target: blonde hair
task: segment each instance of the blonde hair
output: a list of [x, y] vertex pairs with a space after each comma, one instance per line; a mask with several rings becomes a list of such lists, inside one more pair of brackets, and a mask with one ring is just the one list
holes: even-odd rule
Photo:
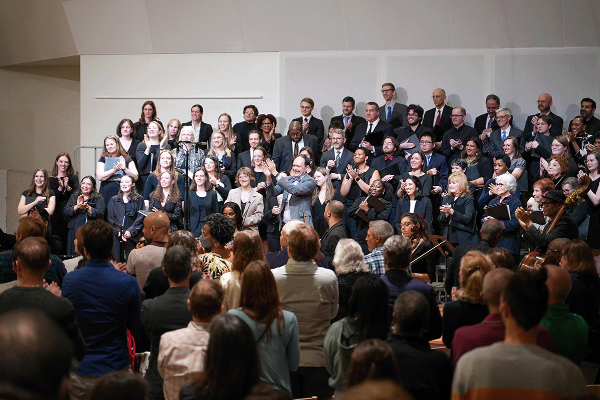
[[453, 181], [454, 183], [458, 183], [459, 187], [458, 189], [458, 193], [448, 193], [454, 196], [464, 197], [465, 196], [471, 194], [468, 186], [468, 182], [467, 178], [465, 174], [461, 172], [457, 172], [451, 174], [448, 179], [448, 182]]
[[483, 300], [481, 296], [483, 285], [484, 276], [493, 269], [493, 265], [489, 257], [478, 251], [469, 251], [462, 257], [460, 265], [460, 270], [459, 274], [461, 287], [456, 294], [457, 298], [461, 301], [476, 304], [483, 304]]

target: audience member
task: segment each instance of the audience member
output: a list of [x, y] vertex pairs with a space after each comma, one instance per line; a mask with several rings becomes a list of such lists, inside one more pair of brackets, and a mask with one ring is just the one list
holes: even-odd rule
[[402, 383], [402, 378], [393, 352], [389, 345], [382, 340], [377, 338], [372, 338], [362, 342], [353, 350], [350, 365], [347, 372], [346, 389], [347, 390], [366, 381], [379, 381], [390, 380], [397, 384]]
[[127, 272], [136, 278], [141, 291], [144, 285], [151, 270], [157, 267], [161, 266], [162, 259], [166, 250], [165, 247], [168, 237], [170, 221], [166, 213], [162, 212], [154, 212], [144, 218], [144, 226], [143, 231], [145, 240], [147, 244], [141, 248], [132, 250], [127, 260]]
[[[488, 308], [489, 313], [482, 322], [474, 325], [461, 327], [456, 330], [451, 347], [452, 366], [456, 367], [457, 361], [466, 353], [476, 348], [490, 345], [494, 343], [503, 341], [505, 333], [503, 324], [500, 313], [501, 296], [506, 286], [514, 274], [511, 270], [504, 268], [496, 268], [484, 276], [482, 296]], [[551, 352], [555, 352], [555, 347], [549, 332], [545, 327], [540, 326], [536, 340], [537, 345]]]
[[382, 86], [381, 93], [386, 103], [379, 108], [379, 113], [384, 117], [383, 119], [394, 128], [399, 128], [404, 125], [408, 125], [407, 118], [407, 106], [397, 102], [395, 85], [392, 83], [384, 83]]
[[239, 122], [232, 126], [233, 132], [237, 134], [237, 149], [239, 153], [244, 152], [250, 149], [249, 138], [250, 132], [257, 129], [256, 119], [258, 115], [258, 108], [254, 105], [246, 105], [243, 110], [243, 115], [244, 121]]
[[452, 121], [451, 116], [453, 108], [445, 104], [447, 98], [445, 90], [441, 88], [436, 88], [432, 94], [432, 99], [434, 104], [434, 108], [427, 110], [424, 115], [422, 124], [431, 129], [433, 134], [431, 138], [435, 145], [439, 150], [444, 133], [452, 128]]
[[383, 246], [383, 251], [386, 273], [380, 277], [386, 284], [389, 290], [388, 321], [392, 321], [393, 309], [394, 303], [399, 295], [409, 290], [414, 290], [423, 294], [428, 300], [430, 312], [425, 339], [430, 340], [436, 339], [440, 337], [442, 333], [442, 318], [437, 303], [437, 296], [432, 286], [416, 279], [411, 278], [408, 274], [408, 268], [410, 264], [412, 247], [411, 243], [409, 239], [399, 235], [394, 235], [387, 239]]
[[300, 349], [298, 331], [298, 323], [295, 315], [291, 312], [282, 310], [275, 280], [267, 263], [263, 260], [249, 262], [243, 275], [241, 293], [240, 308], [232, 309], [228, 312], [237, 316], [249, 325], [258, 343], [258, 349], [262, 364], [261, 375], [261, 380], [291, 394], [290, 371], [294, 371], [298, 368], [300, 360]]
[[325, 206], [324, 217], [328, 225], [328, 228], [321, 237], [321, 246], [320, 250], [330, 267], [334, 264], [332, 264], [338, 242], [350, 236], [349, 228], [344, 223], [344, 204], [337, 200], [332, 200]]
[[294, 313], [298, 319], [300, 343], [300, 366], [297, 371], [291, 374], [292, 397], [298, 398], [316, 395], [321, 399], [329, 398], [333, 394], [333, 390], [328, 386], [329, 375], [325, 367], [323, 344], [326, 333], [330, 326], [330, 320], [337, 316], [339, 295], [337, 279], [333, 271], [319, 267], [312, 262], [319, 249], [319, 238], [317, 232], [311, 227], [305, 224], [301, 224], [289, 233], [287, 252], [290, 258], [284, 266], [272, 270], [277, 286], [282, 308]]
[[394, 233], [392, 225], [385, 221], [377, 220], [369, 223], [369, 227], [366, 238], [367, 243], [370, 253], [365, 256], [365, 263], [368, 265], [370, 272], [381, 276], [385, 274], [385, 263], [383, 253], [383, 246], [387, 239], [391, 237]]
[[292, 122], [297, 122], [301, 124], [302, 134], [309, 134], [313, 136], [317, 139], [317, 143], [321, 146], [324, 140], [324, 126], [322, 121], [311, 114], [314, 109], [314, 101], [310, 98], [302, 98], [300, 105], [300, 109], [302, 117], [295, 118]]
[[18, 285], [5, 291], [0, 294], [0, 314], [19, 309], [32, 309], [41, 311], [51, 318], [61, 327], [71, 340], [75, 351], [75, 357], [80, 361], [84, 357], [86, 346], [78, 327], [74, 309], [70, 301], [60, 296], [60, 289], [54, 281], [47, 291], [44, 287], [44, 275], [51, 265], [50, 256], [50, 249], [46, 241], [40, 237], [29, 237], [18, 242], [13, 250], [13, 264], [17, 277]]
[[427, 299], [420, 293], [412, 290], [402, 293], [396, 300], [394, 306], [392, 332], [387, 341], [394, 353], [404, 387], [415, 399], [449, 399], [452, 381], [452, 368], [447, 355], [439, 350], [433, 350], [424, 338], [428, 323], [430, 311]]
[[0, 353], [2, 357], [0, 364], [0, 398], [8, 399], [69, 400], [69, 374], [72, 364], [72, 359], [75, 355], [71, 340], [65, 335], [64, 330], [45, 314], [36, 310], [18, 310], [0, 316]]
[[483, 301], [481, 295], [484, 276], [494, 268], [488, 257], [479, 251], [469, 251], [462, 259], [460, 265], [460, 276], [461, 288], [456, 291], [456, 300], [445, 303], [443, 311], [443, 342], [446, 347], [450, 348], [452, 343], [454, 332], [462, 326], [474, 325], [481, 322], [488, 314], [488, 310]]
[[556, 352], [561, 355], [567, 358], [577, 365], [580, 365], [583, 358], [588, 336], [588, 326], [584, 318], [575, 314], [569, 313], [569, 308], [565, 301], [572, 287], [571, 277], [567, 271], [554, 265], [546, 265], [547, 275], [546, 285], [548, 289], [548, 311], [540, 323], [540, 325], [546, 327], [549, 331], [556, 347]]
[[510, 251], [505, 248], [497, 247], [489, 249], [486, 254], [490, 260], [494, 268], [503, 268], [508, 269], [514, 271], [519, 266], [515, 262], [514, 258]]
[[347, 147], [354, 135], [357, 127], [362, 123], [366, 121], [363, 117], [357, 116], [354, 112], [356, 104], [354, 98], [350, 96], [345, 96], [342, 101], [342, 115], [332, 117], [331, 121], [332, 123], [338, 121], [342, 124], [342, 128], [345, 133], [346, 141], [345, 146]]
[[192, 321], [184, 328], [165, 333], [161, 336], [157, 364], [159, 373], [163, 379], [163, 387], [165, 400], [178, 400], [181, 388], [186, 385], [199, 380], [204, 370], [206, 352], [209, 341], [209, 326], [213, 318], [222, 311], [223, 293], [221, 285], [213, 280], [203, 279], [192, 288], [186, 305], [192, 316]]
[[224, 314], [216, 317], [211, 323], [209, 332], [210, 338], [204, 359], [203, 371], [199, 380], [192, 384], [183, 386], [180, 395], [180, 400], [220, 399], [242, 400], [259, 381], [260, 365], [260, 360], [257, 348], [257, 344], [252, 331], [245, 322], [233, 315]]
[[144, 400], [148, 399], [148, 384], [139, 373], [134, 374], [123, 371], [116, 371], [107, 374], [100, 378], [91, 389], [86, 400], [103, 400], [107, 399], [116, 400]]
[[164, 399], [163, 390], [163, 380], [158, 371], [157, 362], [161, 337], [164, 333], [183, 328], [191, 321], [192, 317], [187, 305], [187, 300], [190, 294], [189, 285], [191, 270], [191, 254], [184, 246], [176, 245], [165, 251], [162, 263], [162, 268], [169, 281], [169, 289], [163, 294], [152, 299], [145, 300], [142, 304], [143, 325], [151, 343], [151, 348], [148, 368], [144, 377], [150, 384], [148, 399], [159, 400]]
[[574, 364], [563, 357], [551, 353], [536, 345], [539, 323], [547, 311], [548, 305], [548, 291], [545, 283], [547, 270], [542, 269], [534, 273], [522, 271], [515, 273], [508, 283], [503, 292], [500, 309], [505, 328], [505, 338], [503, 342], [476, 349], [462, 356], [458, 361], [453, 380], [452, 399], [468, 399], [473, 398], [484, 399], [511, 398], [540, 398], [549, 399], [585, 395], [587, 391], [582, 373]]
[[225, 246], [232, 241], [235, 229], [234, 224], [229, 218], [222, 214], [215, 213], [207, 216], [202, 230], [204, 238], [210, 242], [210, 252], [199, 255], [200, 262], [199, 266], [204, 274], [210, 275], [211, 279], [218, 279], [225, 273], [230, 271], [233, 258], [233, 254], [230, 248]]
[[341, 397], [341, 400], [411, 400], [412, 398], [399, 384], [393, 381], [384, 379], [380, 380], [368, 379], [367, 380], [352, 387], [347, 389]]
[[87, 346], [87, 352], [80, 364], [71, 374], [71, 398], [81, 400], [100, 377], [108, 372], [129, 369], [130, 365], [126, 330], [135, 331], [141, 324], [141, 294], [139, 286], [134, 277], [117, 270], [109, 261], [112, 251], [113, 231], [109, 223], [99, 220], [94, 220], [85, 225], [82, 232], [84, 252], [88, 260], [85, 267], [67, 274], [63, 282], [62, 295], [72, 302], [77, 318], [77, 322]]
[[383, 340], [388, 336], [389, 324], [387, 320], [386, 306], [388, 302], [388, 291], [384, 282], [375, 275], [362, 276], [356, 281], [348, 305], [348, 311], [346, 316], [333, 324], [327, 332], [324, 342], [326, 368], [331, 376], [328, 381], [330, 386], [335, 389], [336, 395], [339, 395], [346, 386], [346, 373], [350, 363], [351, 356], [358, 344], [365, 340], [376, 338]]

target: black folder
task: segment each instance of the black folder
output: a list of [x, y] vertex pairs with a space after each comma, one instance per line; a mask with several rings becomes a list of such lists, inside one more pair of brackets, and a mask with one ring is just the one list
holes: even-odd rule
[[496, 205], [485, 207], [483, 209], [486, 216], [492, 217], [498, 220], [510, 220], [510, 212], [508, 204], [496, 204]]

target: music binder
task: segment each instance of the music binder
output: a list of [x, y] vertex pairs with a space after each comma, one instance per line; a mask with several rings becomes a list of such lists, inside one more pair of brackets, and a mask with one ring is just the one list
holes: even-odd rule
[[500, 203], [492, 206], [484, 207], [483, 210], [486, 216], [492, 217], [498, 220], [510, 220], [510, 210], [508, 204], [504, 204]]

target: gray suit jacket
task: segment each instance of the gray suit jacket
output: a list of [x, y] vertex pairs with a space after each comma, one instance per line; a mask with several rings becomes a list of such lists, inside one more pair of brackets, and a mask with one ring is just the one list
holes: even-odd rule
[[[398, 128], [404, 125], [408, 125], [407, 116], [408, 108], [407, 110], [407, 105], [396, 102], [393, 107], [392, 112], [390, 123], [394, 129]], [[387, 104], [383, 104], [385, 105], [380, 106], [380, 111], [379, 118], [387, 123]]]
[[[488, 138], [489, 142], [489, 154], [493, 156], [494, 154], [498, 153], [502, 153], [502, 146], [503, 144], [501, 138], [501, 130], [499, 129], [490, 133], [490, 137]], [[519, 145], [522, 139], [523, 131], [511, 125], [508, 135], [519, 139]]]
[[283, 216], [287, 206], [289, 196], [292, 196], [289, 200], [289, 208], [291, 220], [299, 220], [312, 227], [312, 195], [316, 185], [316, 181], [310, 176], [305, 174], [298, 180], [290, 176], [284, 177], [280, 175], [276, 180], [277, 184], [274, 186], [272, 180], [270, 183], [267, 179], [267, 185], [266, 189], [269, 196], [276, 196], [283, 193], [281, 209], [279, 216], [279, 229], [283, 228]]
[[[263, 199], [262, 195], [253, 190], [252, 196], [250, 200], [246, 205], [242, 213], [243, 221], [243, 226], [249, 228], [258, 233], [258, 225], [262, 219], [264, 207]], [[242, 210], [241, 203], [241, 188], [231, 189], [225, 202], [235, 202]]]

